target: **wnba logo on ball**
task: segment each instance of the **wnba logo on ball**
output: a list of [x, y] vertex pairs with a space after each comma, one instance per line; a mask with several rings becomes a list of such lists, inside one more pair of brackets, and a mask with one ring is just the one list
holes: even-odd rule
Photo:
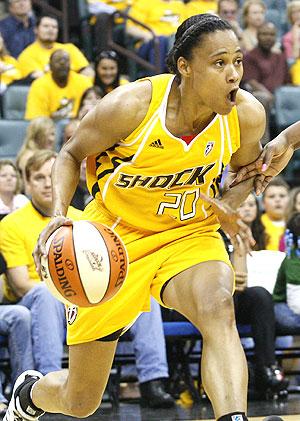
[[102, 266], [103, 257], [94, 252], [90, 250], [82, 250], [82, 251], [87, 259], [93, 271], [95, 270], [102, 271], [103, 271], [103, 264]]

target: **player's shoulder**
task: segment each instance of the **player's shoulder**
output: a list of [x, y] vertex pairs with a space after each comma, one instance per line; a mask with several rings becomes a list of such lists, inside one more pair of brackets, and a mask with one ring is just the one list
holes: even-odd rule
[[26, 219], [32, 208], [31, 202], [28, 202], [23, 206], [19, 208], [7, 215], [1, 220], [0, 225], [2, 228], [7, 227], [13, 228], [17, 228], [17, 227], [19, 223], [23, 226]]
[[99, 102], [97, 106], [99, 114], [104, 112], [113, 118], [117, 116], [120, 120], [125, 119], [142, 120], [148, 110], [151, 101], [152, 91], [151, 81], [145, 80], [128, 83], [118, 87], [108, 94], [103, 97]]
[[265, 118], [265, 111], [263, 106], [251, 93], [246, 91], [242, 89], [239, 89], [237, 97], [237, 110], [240, 124], [249, 127], [256, 126], [260, 124], [264, 124]]

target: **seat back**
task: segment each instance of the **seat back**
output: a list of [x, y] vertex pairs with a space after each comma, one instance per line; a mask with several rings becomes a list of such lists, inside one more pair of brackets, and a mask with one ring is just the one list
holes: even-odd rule
[[275, 91], [275, 100], [274, 104], [275, 114], [275, 122], [276, 128], [279, 132], [300, 119], [300, 86], [282, 86]]
[[15, 160], [16, 157], [23, 143], [26, 133], [27, 127], [29, 122], [22, 120], [17, 121], [9, 120], [0, 120], [0, 158], [10, 159]]
[[28, 93], [30, 86], [26, 85], [12, 85], [7, 89], [3, 95], [2, 105], [3, 107], [3, 118], [9, 120], [23, 120], [25, 112]]

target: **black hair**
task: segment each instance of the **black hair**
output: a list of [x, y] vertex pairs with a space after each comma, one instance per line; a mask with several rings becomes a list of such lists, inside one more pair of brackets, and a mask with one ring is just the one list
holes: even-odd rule
[[80, 110], [84, 103], [85, 99], [89, 94], [91, 92], [95, 92], [96, 95], [98, 95], [99, 99], [103, 97], [104, 95], [104, 93], [102, 89], [98, 86], [95, 86], [95, 85], [91, 87], [86, 89], [86, 90], [83, 94], [81, 98], [80, 103], [78, 109]]
[[256, 242], [255, 247], [254, 245], [253, 250], [257, 251], [266, 249], [266, 246], [269, 239], [269, 236], [266, 231], [264, 224], [263, 224], [261, 219], [262, 213], [260, 208], [258, 199], [254, 192], [251, 192], [255, 200], [257, 211], [255, 219], [252, 221], [250, 226], [253, 237]]
[[283, 177], [278, 175], [272, 179], [266, 187], [263, 193], [262, 192], [262, 197], [264, 198], [269, 187], [284, 187], [288, 192], [290, 189], [290, 187]]
[[58, 29], [59, 27], [59, 21], [58, 17], [57, 17], [53, 14], [44, 14], [40, 15], [36, 18], [35, 25], [37, 27], [39, 26], [43, 18], [47, 18], [55, 20], [58, 24]]
[[102, 91], [104, 95], [108, 93], [108, 88], [102, 81], [99, 76], [97, 71], [97, 67], [99, 63], [102, 59], [109, 59], [114, 61], [117, 63], [118, 69], [116, 77], [111, 86], [112, 89], [114, 89], [120, 85], [120, 74], [119, 61], [119, 57], [117, 53], [115, 51], [111, 50], [102, 50], [97, 56], [95, 60], [95, 68], [96, 72], [95, 81], [94, 85], [98, 86]]
[[181, 77], [177, 67], [177, 62], [180, 56], [189, 60], [192, 56], [193, 49], [200, 44], [204, 35], [218, 31], [233, 30], [230, 24], [216, 15], [206, 13], [192, 16], [183, 22], [178, 28], [175, 37], [174, 45], [168, 54], [166, 60], [167, 65], [170, 72], [176, 75], [177, 79], [180, 81]]

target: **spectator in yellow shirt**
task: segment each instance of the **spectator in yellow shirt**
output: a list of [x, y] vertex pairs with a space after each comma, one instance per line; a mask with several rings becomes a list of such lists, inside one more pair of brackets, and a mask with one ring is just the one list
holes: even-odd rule
[[[55, 151], [39, 150], [28, 160], [25, 171], [27, 187], [31, 195], [31, 201], [24, 206], [6, 216], [0, 223], [1, 234], [0, 239], [0, 250], [4, 257], [7, 265], [4, 295], [7, 301], [13, 303], [17, 301], [19, 305], [23, 306], [30, 310], [33, 352], [34, 360], [34, 368], [40, 370], [45, 374], [51, 371], [60, 369], [61, 365], [65, 335], [65, 312], [64, 305], [55, 299], [40, 278], [36, 270], [32, 254], [34, 246], [41, 231], [51, 219], [52, 202], [51, 169], [56, 157]], [[69, 217], [78, 220], [81, 216], [81, 211], [70, 207], [68, 213]]]
[[279, 176], [273, 178], [264, 191], [262, 201], [264, 212], [261, 218], [263, 224], [268, 238], [266, 246], [266, 250], [279, 250], [280, 240], [286, 229], [286, 219], [289, 202], [289, 186], [284, 179]]
[[34, 118], [43, 116], [55, 119], [74, 118], [77, 114], [81, 98], [86, 89], [92, 86], [91, 80], [87, 77], [70, 70], [70, 57], [69, 53], [60, 49], [53, 52], [50, 59], [50, 72], [41, 77], [33, 82], [30, 88], [28, 96], [25, 115], [25, 119], [30, 120]]
[[21, 78], [21, 74], [17, 60], [9, 54], [6, 48], [3, 37], [0, 32], [0, 93], [4, 92], [9, 84]]
[[[129, 11], [129, 16], [141, 22], [149, 27], [159, 39], [160, 61], [160, 72], [168, 71], [165, 64], [165, 58], [169, 50], [173, 43], [175, 33], [178, 27], [184, 19], [186, 11], [183, 1], [177, 0], [154, 0], [150, 2], [147, 0], [138, 0], [133, 5]], [[155, 63], [155, 56], [153, 40], [153, 34], [139, 25], [128, 19], [126, 30], [127, 34], [131, 36], [143, 44], [137, 43], [138, 53], [143, 59], [148, 61], [153, 64]]]
[[83, 54], [74, 44], [68, 43], [63, 44], [57, 42], [58, 32], [59, 28], [57, 19], [54, 17], [45, 15], [38, 18], [35, 29], [36, 39], [32, 44], [25, 48], [18, 58], [19, 63], [23, 78], [30, 77], [36, 79], [42, 76], [49, 71], [49, 60], [52, 53], [58, 49], [62, 49], [66, 51], [70, 54], [71, 69], [76, 72], [83, 74], [89, 77], [93, 80], [94, 76], [94, 71], [86, 58]]
[[213, 13], [211, 14], [217, 13], [217, 0], [190, 0], [185, 3], [185, 19], [186, 19], [194, 15], [206, 13]]

